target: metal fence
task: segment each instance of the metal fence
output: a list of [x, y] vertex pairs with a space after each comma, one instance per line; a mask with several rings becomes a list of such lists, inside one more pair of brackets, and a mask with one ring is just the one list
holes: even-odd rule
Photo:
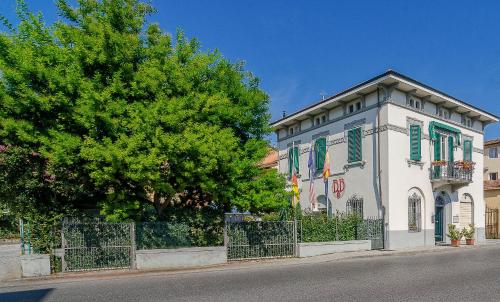
[[297, 239], [297, 224], [293, 221], [243, 221], [239, 222], [226, 222], [226, 240], [228, 260], [258, 259], [267, 258], [295, 257], [296, 253]]
[[[384, 249], [384, 220], [379, 218], [355, 219], [344, 219], [340, 216], [326, 221], [323, 225], [313, 224], [308, 224], [305, 228], [301, 220], [297, 221], [226, 221], [226, 242], [228, 257], [229, 260], [255, 259], [292, 257], [296, 256], [298, 242], [325, 241], [352, 240], [371, 240], [372, 249]], [[321, 236], [314, 236], [317, 232], [322, 232]]]
[[498, 222], [499, 214], [499, 209], [496, 209], [486, 208], [485, 215], [485, 234], [487, 239], [495, 239], [499, 238]]
[[382, 249], [384, 248], [384, 220], [376, 217], [371, 217], [364, 220], [357, 225], [357, 230], [356, 239], [361, 240], [371, 240], [371, 245], [373, 250]]
[[62, 265], [62, 271], [67, 272], [108, 269], [127, 269], [133, 266], [135, 248], [134, 223], [76, 222], [68, 222], [64, 221], [62, 225], [61, 235], [62, 247], [62, 253], [61, 257]]

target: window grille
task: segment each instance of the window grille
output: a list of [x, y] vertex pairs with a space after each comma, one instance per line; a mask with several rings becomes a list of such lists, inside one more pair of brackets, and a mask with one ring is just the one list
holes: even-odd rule
[[361, 217], [363, 217], [363, 198], [355, 195], [348, 199], [348, 201], [346, 203], [346, 212], [349, 214], [357, 214]]
[[411, 232], [420, 232], [421, 230], [421, 197], [415, 193], [413, 193], [408, 199], [408, 230]]

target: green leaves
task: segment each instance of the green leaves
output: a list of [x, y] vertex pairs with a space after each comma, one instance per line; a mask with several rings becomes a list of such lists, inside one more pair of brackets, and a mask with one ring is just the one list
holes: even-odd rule
[[[156, 24], [146, 24], [146, 16], [154, 11], [149, 4], [134, 0], [80, 0], [74, 8], [64, 0], [58, 0], [59, 14], [67, 20], [46, 26], [41, 16], [30, 13], [24, 3], [20, 3], [20, 23], [13, 33], [0, 33], [0, 144], [22, 147], [23, 152], [35, 152], [41, 154], [37, 166], [16, 166], [11, 169], [38, 169], [68, 178], [65, 184], [57, 187], [56, 197], [78, 191], [72, 204], [87, 203], [98, 205], [111, 221], [135, 218], [149, 205], [154, 205], [158, 215], [163, 217], [168, 207], [205, 207], [210, 204], [222, 212], [234, 206], [255, 211], [274, 209], [288, 202], [284, 189], [284, 180], [274, 172], [264, 172], [256, 166], [266, 154], [268, 146], [263, 137], [269, 133], [268, 97], [258, 86], [258, 80], [243, 69], [243, 64], [226, 61], [218, 52], [201, 52], [199, 41], [187, 38], [178, 30], [174, 40]], [[31, 198], [40, 203], [48, 202], [33, 190]], [[64, 204], [64, 198], [57, 197], [57, 201]], [[1, 195], [0, 200], [5, 201], [7, 195]], [[40, 186], [49, 188], [42, 180]]]

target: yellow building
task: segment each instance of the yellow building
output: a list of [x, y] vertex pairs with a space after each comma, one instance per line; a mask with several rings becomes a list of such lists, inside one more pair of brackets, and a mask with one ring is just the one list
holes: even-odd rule
[[484, 196], [486, 208], [485, 217], [486, 238], [500, 238], [500, 221], [499, 217], [500, 207], [500, 181], [499, 177], [500, 169], [500, 159], [498, 156], [498, 152], [500, 148], [500, 139], [497, 139], [484, 142]]

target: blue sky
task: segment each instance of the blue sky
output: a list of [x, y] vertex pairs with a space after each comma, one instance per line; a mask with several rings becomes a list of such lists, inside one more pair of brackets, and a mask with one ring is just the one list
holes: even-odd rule
[[[500, 114], [500, 1], [337, 1], [201, 1], [166, 1], [152, 0], [158, 12], [150, 18], [168, 32], [174, 32], [177, 27], [182, 28], [188, 37], [197, 37], [205, 49], [219, 49], [224, 56], [232, 61], [244, 60], [248, 69], [261, 79], [261, 86], [270, 96], [273, 119], [279, 118], [283, 109], [290, 113], [320, 99], [320, 93], [333, 94], [385, 71], [390, 68], [497, 115]], [[54, 21], [57, 17], [52, 0], [25, 0], [32, 9], [42, 11], [48, 23]], [[14, 19], [15, 0], [0, 0], [0, 13]], [[486, 139], [500, 137], [500, 124], [487, 126]]]

